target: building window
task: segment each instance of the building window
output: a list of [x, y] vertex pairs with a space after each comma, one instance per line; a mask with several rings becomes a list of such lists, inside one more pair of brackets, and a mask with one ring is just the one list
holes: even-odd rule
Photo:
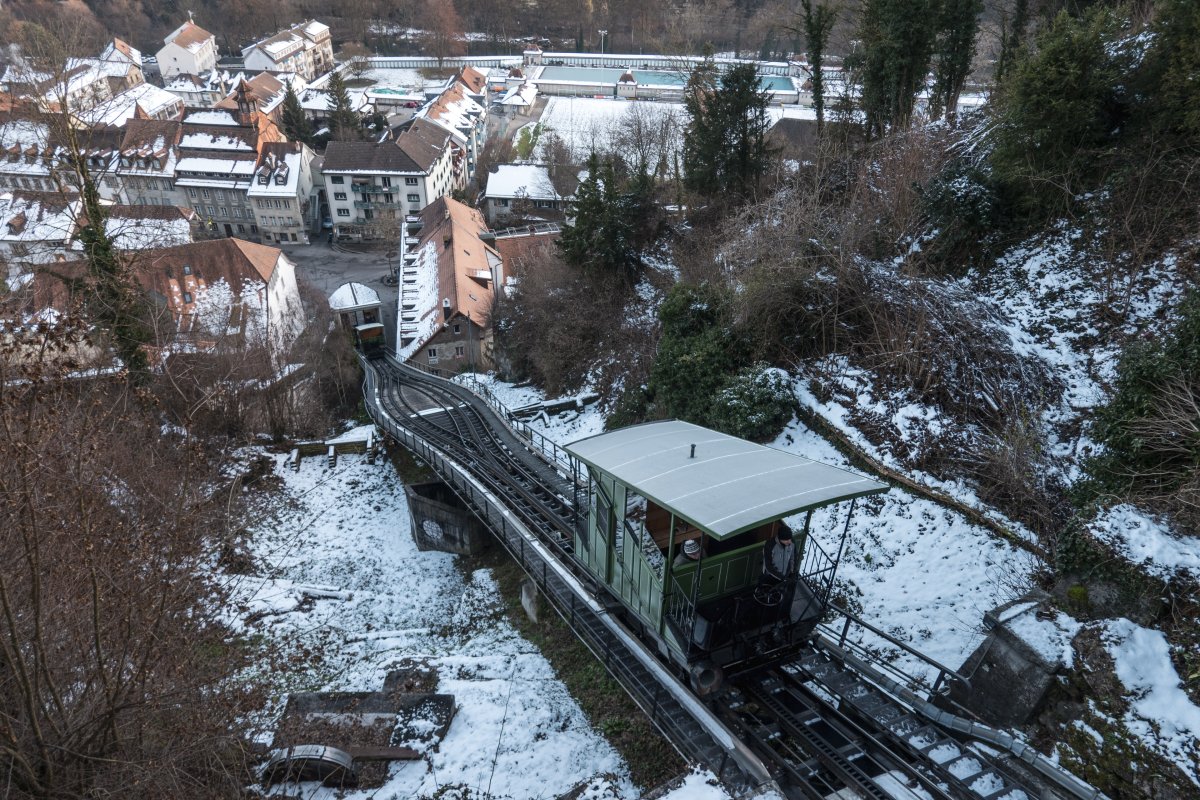
[[202, 195], [205, 199], [209, 199], [210, 197], [210, 193], [208, 189], [203, 189], [202, 191]]
[[197, 197], [197, 193], [195, 189], [193, 188], [189, 188], [188, 190], [188, 194], [190, 198], [195, 198]]
[[393, 184], [390, 177], [382, 177], [381, 180], [381, 185], [385, 187], [389, 187]]
[[228, 209], [223, 206], [219, 208], [219, 215], [222, 217], [228, 217]]
[[438, 357], [438, 351], [437, 347], [432, 347], [428, 349], [428, 357], [431, 363], [437, 362]]
[[331, 176], [330, 180], [332, 184], [340, 185], [344, 183], [344, 176]]
[[189, 292], [183, 292], [182, 296], [184, 304], [189, 304], [193, 302], [193, 295]]
[[250, 232], [253, 234], [257, 234], [258, 230], [257, 226], [252, 224], [250, 226]]
[[420, 197], [419, 194], [408, 194], [407, 198], [409, 202], [415, 203], [420, 201]]
[[339, 208], [337, 211], [337, 216], [342, 217], [349, 217], [350, 213], [348, 209], [343, 208]]
[[242, 224], [238, 224], [236, 227], [238, 233], [244, 233], [245, 231], [245, 226]]
[[243, 218], [243, 210], [240, 208], [235, 208], [234, 211], [235, 217], [240, 218], [238, 219]]
[[206, 206], [207, 212], [209, 216], [209, 217], [213, 217], [215, 215], [215, 211], [213, 206], [209, 205], [210, 206]]
[[452, 330], [453, 334], [460, 334], [461, 328], [460, 324], [456, 324], [452, 326]]
[[347, 198], [347, 194], [344, 192], [335, 192], [334, 197], [335, 200], [345, 201]]
[[458, 344], [455, 348], [455, 357], [463, 357], [465, 353], [464, 352], [464, 346]]
[[407, 186], [416, 186], [418, 183], [418, 179], [414, 177], [408, 177], [404, 179]]

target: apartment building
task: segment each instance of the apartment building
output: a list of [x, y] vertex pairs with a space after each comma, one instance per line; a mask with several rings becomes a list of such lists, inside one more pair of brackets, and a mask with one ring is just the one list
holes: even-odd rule
[[334, 63], [330, 27], [314, 20], [308, 20], [242, 49], [242, 53], [246, 69], [252, 71], [295, 72], [308, 81], [333, 69]]

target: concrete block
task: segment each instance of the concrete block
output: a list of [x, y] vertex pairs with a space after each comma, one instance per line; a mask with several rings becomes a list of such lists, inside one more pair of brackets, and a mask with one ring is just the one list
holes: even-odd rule
[[541, 604], [538, 590], [532, 579], [526, 578], [521, 582], [521, 604], [527, 616], [532, 622], [537, 623], [540, 621]]

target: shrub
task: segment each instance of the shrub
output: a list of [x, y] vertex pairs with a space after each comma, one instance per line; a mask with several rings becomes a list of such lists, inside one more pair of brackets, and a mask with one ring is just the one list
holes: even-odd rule
[[1092, 435], [1105, 447], [1104, 452], [1086, 465], [1090, 480], [1081, 487], [1081, 499], [1088, 500], [1102, 493], [1126, 493], [1192, 516], [1200, 516], [1200, 331], [1200, 291], [1193, 291], [1179, 307], [1173, 324], [1161, 338], [1133, 343], [1121, 358], [1113, 397], [1096, 414]]
[[718, 393], [709, 411], [708, 422], [710, 426], [729, 434], [752, 440], [763, 440], [776, 437], [793, 415], [796, 402], [784, 373], [762, 362], [739, 371]]

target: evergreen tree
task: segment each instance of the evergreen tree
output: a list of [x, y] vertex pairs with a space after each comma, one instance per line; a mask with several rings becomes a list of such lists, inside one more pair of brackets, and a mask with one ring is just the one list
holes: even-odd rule
[[1006, 17], [1002, 20], [1000, 36], [1001, 49], [997, 62], [995, 74], [995, 79], [1000, 82], [1008, 73], [1016, 58], [1028, 21], [1028, 0], [1015, 0], [1013, 15], [1011, 22]]
[[632, 284], [639, 266], [632, 215], [637, 206], [621, 193], [614, 163], [609, 159], [602, 160], [593, 152], [587, 162], [588, 177], [579, 184], [572, 205], [573, 223], [564, 227], [558, 245], [566, 262], [599, 276], [614, 276]]
[[813, 105], [817, 118], [818, 137], [823, 132], [824, 118], [824, 99], [823, 58], [828, 38], [836, 22], [837, 12], [835, 8], [825, 3], [813, 4], [812, 0], [801, 0], [803, 16], [802, 25], [806, 44], [808, 60], [812, 74], [812, 91]]
[[721, 76], [717, 85], [715, 68], [710, 57], [694, 71], [685, 89], [685, 104], [689, 117], [689, 124], [684, 136], [683, 153], [686, 186], [709, 199], [728, 194], [741, 198], [751, 197], [767, 167], [768, 151], [766, 141], [768, 96], [762, 88], [757, 69], [753, 64], [739, 64]]
[[936, 0], [866, 0], [859, 35], [862, 42], [861, 64], [862, 74], [862, 103], [868, 137], [879, 137], [894, 128], [905, 128], [909, 123], [917, 94], [924, 87], [929, 69], [937, 28]]
[[290, 81], [286, 87], [285, 95], [282, 106], [282, 128], [287, 140], [312, 145], [312, 128], [306, 116]]
[[332, 140], [351, 140], [360, 138], [361, 122], [358, 114], [353, 108], [351, 100], [343, 78], [339, 71], [335, 70], [331, 73], [327, 89], [329, 95], [331, 108], [328, 119]]
[[931, 115], [936, 118], [944, 113], [951, 122], [955, 118], [958, 100], [970, 71], [975, 52], [975, 43], [979, 17], [983, 9], [982, 0], [941, 0], [939, 30], [935, 50], [935, 78], [933, 91], [931, 95]]

